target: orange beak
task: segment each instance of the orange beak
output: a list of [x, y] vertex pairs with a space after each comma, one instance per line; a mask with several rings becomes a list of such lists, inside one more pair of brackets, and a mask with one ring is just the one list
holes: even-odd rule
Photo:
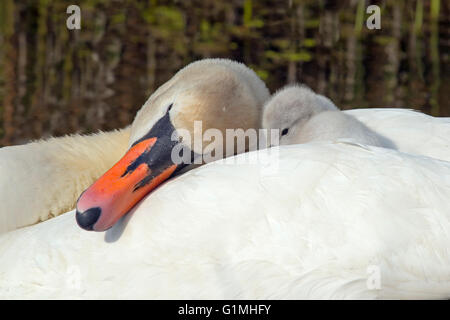
[[170, 122], [171, 121], [167, 113], [152, 129], [146, 136], [136, 142], [128, 151], [121, 160], [117, 163], [85, 191], [81, 195], [77, 202], [76, 220], [79, 226], [86, 230], [103, 231], [109, 229], [124, 215], [138, 203], [141, 199], [155, 188], [174, 174], [177, 168], [182, 168], [185, 164], [175, 164], [171, 159], [171, 152], [176, 143], [170, 140], [170, 136], [174, 129]]

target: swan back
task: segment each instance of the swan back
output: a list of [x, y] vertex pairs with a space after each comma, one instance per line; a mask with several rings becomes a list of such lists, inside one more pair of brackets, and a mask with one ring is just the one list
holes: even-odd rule
[[408, 109], [390, 108], [372, 108], [370, 109], [356, 109], [343, 111], [345, 113], [356, 118], [372, 130], [385, 137], [389, 137], [395, 144], [397, 150], [408, 153], [422, 155], [439, 159], [450, 161], [450, 117], [433, 117], [417, 111]]
[[[73, 212], [34, 226], [14, 231], [0, 237], [0, 298], [69, 298], [226, 299], [427, 298], [448, 298], [450, 293], [449, 246], [450, 211], [448, 199], [450, 195], [450, 163], [401, 153], [393, 150], [368, 146], [364, 148], [346, 143], [318, 142], [265, 149], [255, 152], [259, 159], [271, 158], [272, 149], [279, 149], [278, 171], [269, 173], [264, 162], [237, 161], [231, 166], [226, 164], [226, 159], [208, 164], [169, 181], [147, 197], [125, 218], [105, 233], [84, 232], [73, 223]], [[371, 286], [370, 278], [374, 271], [379, 272], [379, 286]], [[243, 160], [247, 155], [242, 154], [235, 158]]]

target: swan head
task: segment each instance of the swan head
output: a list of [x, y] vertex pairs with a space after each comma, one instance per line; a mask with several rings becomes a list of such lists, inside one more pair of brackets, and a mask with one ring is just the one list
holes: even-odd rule
[[[199, 164], [203, 163], [202, 156], [208, 150], [221, 148], [224, 157], [234, 154], [235, 150], [225, 148], [226, 143], [217, 138], [211, 143], [211, 137], [206, 137], [205, 132], [210, 129], [217, 130], [224, 138], [226, 129], [258, 129], [263, 105], [270, 95], [265, 85], [257, 75], [243, 64], [224, 59], [206, 59], [192, 63], [181, 70], [152, 94], [137, 114], [131, 126], [131, 134], [128, 151], [123, 158], [83, 193], [77, 203], [76, 219], [79, 225], [86, 230], [103, 231], [111, 227], [139, 201], [162, 182], [192, 167], [193, 162]], [[254, 147], [247, 144], [246, 148]]]
[[322, 95], [317, 94], [305, 85], [289, 85], [279, 90], [265, 103], [262, 118], [262, 127], [266, 129], [279, 129], [279, 144], [290, 144], [294, 143], [299, 131], [308, 120], [315, 115], [324, 111], [337, 110], [337, 108], [332, 101]]

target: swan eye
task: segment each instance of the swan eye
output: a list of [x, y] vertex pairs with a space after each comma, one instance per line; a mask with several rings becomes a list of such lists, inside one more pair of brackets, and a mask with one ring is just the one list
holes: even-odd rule
[[167, 111], [168, 112], [172, 109], [173, 103], [171, 103], [168, 108]]
[[282, 136], [286, 135], [288, 133], [289, 129], [287, 128], [286, 128], [282, 130], [281, 135]]

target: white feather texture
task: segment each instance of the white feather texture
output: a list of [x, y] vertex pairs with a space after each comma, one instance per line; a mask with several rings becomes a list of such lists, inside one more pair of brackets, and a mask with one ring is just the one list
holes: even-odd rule
[[[24, 145], [0, 148], [0, 233], [36, 223], [55, 216], [74, 208], [76, 200], [82, 191], [90, 185], [117, 161], [126, 152], [129, 142], [130, 128], [122, 130], [96, 134], [91, 136], [81, 136], [77, 135], [40, 141]], [[372, 130], [381, 136], [386, 137], [394, 144], [396, 149], [408, 153], [427, 156], [450, 161], [450, 118], [436, 118], [412, 110], [388, 108], [381, 109], [359, 109], [343, 111], [359, 120]]]
[[[237, 156], [241, 160], [250, 157], [250, 161], [232, 165], [225, 159], [191, 171], [165, 184], [146, 198], [123, 220], [105, 233], [85, 232], [76, 226], [74, 214], [70, 212], [34, 226], [0, 235], [0, 298], [214, 298], [243, 299], [358, 298], [450, 298], [450, 292], [450, 174], [450, 163], [387, 149], [343, 143], [321, 142], [280, 147]], [[379, 270], [380, 289], [369, 286], [372, 269]]]
[[279, 129], [281, 134], [283, 129], [288, 129], [287, 134], [280, 137], [280, 144], [290, 144], [305, 143], [315, 141], [347, 141], [359, 144], [370, 145], [395, 149], [408, 153], [422, 155], [450, 161], [450, 118], [443, 118], [433, 117], [413, 110], [390, 108], [359, 109], [340, 111], [333, 102], [324, 96], [317, 94], [304, 85], [289, 85], [277, 91], [265, 104], [262, 119], [262, 127]]
[[[170, 105], [175, 127], [181, 127], [199, 118], [220, 128], [234, 126], [239, 119], [249, 128], [255, 128], [260, 119], [261, 105], [269, 96], [268, 90], [259, 78], [242, 65], [224, 60], [205, 60], [184, 69], [154, 93], [138, 114], [131, 135], [129, 129], [87, 137], [75, 136], [0, 149], [0, 233], [16, 229], [0, 235], [0, 298], [60, 298], [185, 298], [272, 299], [309, 298], [450, 298], [450, 162], [450, 120], [399, 109], [369, 109], [340, 112], [324, 97], [315, 95], [323, 113], [337, 113], [341, 131], [334, 131], [326, 122], [337, 118], [318, 118], [310, 123], [308, 132], [329, 141], [279, 147], [241, 155], [231, 159], [243, 161], [231, 165], [230, 158], [203, 166], [167, 182], [140, 202], [126, 217], [105, 233], [86, 232], [77, 226], [73, 211], [33, 226], [17, 229], [55, 216], [73, 207], [79, 194], [119, 159], [130, 144], [149, 130]], [[384, 146], [387, 140], [396, 150], [380, 148], [368, 145]]]
[[409, 153], [423, 155], [443, 160], [450, 161], [450, 118], [434, 117], [412, 110], [392, 108], [374, 108], [370, 109], [356, 109], [343, 112], [353, 116], [360, 121], [379, 134], [390, 139], [395, 145], [396, 149]]
[[[118, 160], [134, 140], [130, 136], [130, 127], [116, 132], [101, 133], [90, 136], [75, 135], [61, 138], [55, 138], [19, 146], [0, 148], [0, 233], [37, 223], [58, 215], [74, 207], [78, 196]], [[238, 119], [247, 122], [245, 127], [251, 128], [256, 127], [260, 117], [262, 103], [269, 98], [269, 91], [255, 73], [242, 64], [222, 59], [207, 59], [192, 64], [177, 73], [178, 78], [170, 80], [151, 96], [159, 102], [155, 105], [146, 103], [139, 113], [141, 125], [135, 124], [135, 137], [147, 132], [149, 128], [167, 109], [167, 104], [177, 99], [183, 107], [185, 100], [194, 96], [187, 121], [191, 122], [199, 117], [219, 127], [229, 127]], [[310, 133], [323, 137], [323, 128], [328, 137], [339, 137], [331, 141], [340, 141], [345, 140], [364, 144], [393, 147], [401, 151], [428, 156], [450, 161], [450, 118], [436, 118], [405, 109], [358, 109], [342, 112], [338, 111], [322, 112], [326, 118], [316, 117], [317, 122], [310, 121]], [[313, 94], [320, 101], [319, 105], [328, 110], [338, 110], [330, 100], [322, 96]], [[327, 118], [327, 114], [339, 114], [338, 119], [342, 130], [336, 134], [329, 123], [337, 119], [332, 116]], [[192, 70], [197, 72], [196, 83], [206, 81], [206, 87], [193, 89]], [[288, 92], [296, 93], [297, 87], [291, 87], [287, 92], [285, 101], [296, 100]], [[187, 88], [196, 94], [183, 95]], [[310, 95], [305, 94], [300, 97], [307, 102]], [[213, 113], [208, 106], [220, 106]], [[176, 104], [173, 110], [176, 114], [180, 114]], [[164, 92], [170, 86], [170, 92]]]
[[0, 234], [4, 232], [46, 220], [74, 208], [78, 196], [116, 162], [126, 151], [130, 133], [128, 128], [120, 130], [83, 136], [75, 135], [38, 141], [24, 145], [0, 148]]

